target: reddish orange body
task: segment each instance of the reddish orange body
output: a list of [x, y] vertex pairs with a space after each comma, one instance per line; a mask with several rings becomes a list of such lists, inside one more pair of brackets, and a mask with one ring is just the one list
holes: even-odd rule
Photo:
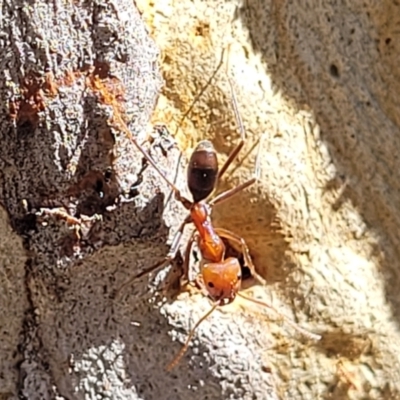
[[222, 239], [216, 232], [212, 224], [210, 217], [210, 208], [203, 200], [202, 202], [194, 203], [190, 209], [190, 215], [198, 233], [197, 242], [203, 258], [206, 262], [202, 266], [201, 271], [201, 275], [204, 286], [208, 294], [214, 301], [231, 302], [240, 288], [241, 280], [241, 268], [238, 259], [232, 257], [225, 260], [225, 245]]
[[223, 260], [225, 252], [225, 246], [221, 238], [217, 235], [213, 226], [212, 225], [207, 204], [203, 202], [193, 204], [190, 210], [190, 214], [193, 222], [199, 235], [198, 245], [204, 259], [215, 263]]

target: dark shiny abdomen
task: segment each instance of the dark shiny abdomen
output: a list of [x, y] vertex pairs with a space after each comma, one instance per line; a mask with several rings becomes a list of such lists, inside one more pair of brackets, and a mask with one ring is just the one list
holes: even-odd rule
[[203, 200], [211, 194], [215, 187], [218, 174], [218, 162], [215, 150], [210, 141], [201, 141], [198, 145], [190, 158], [188, 170], [188, 186], [195, 202]]

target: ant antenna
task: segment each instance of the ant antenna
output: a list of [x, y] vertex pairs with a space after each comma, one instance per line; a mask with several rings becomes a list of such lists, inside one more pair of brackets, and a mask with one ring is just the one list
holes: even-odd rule
[[273, 306], [269, 305], [266, 303], [239, 293], [237, 293], [238, 296], [243, 298], [244, 299], [264, 307], [268, 308], [272, 310], [278, 315], [284, 319], [286, 323], [292, 327], [294, 329], [309, 339], [319, 341], [322, 337], [323, 336], [310, 332], [303, 328], [302, 328], [296, 324], [284, 315], [278, 312]]
[[167, 365], [166, 370], [169, 372], [177, 365], [187, 350], [190, 342], [194, 335], [195, 331], [202, 322], [219, 306], [219, 303], [214, 303], [214, 304], [210, 310], [199, 319], [195, 325], [191, 330], [187, 338], [185, 343], [178, 354], [177, 355], [173, 360], [172, 362]]

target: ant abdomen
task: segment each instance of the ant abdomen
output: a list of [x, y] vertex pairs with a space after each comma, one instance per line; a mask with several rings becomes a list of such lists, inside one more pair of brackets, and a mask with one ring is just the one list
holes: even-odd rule
[[215, 187], [218, 174], [218, 162], [216, 153], [214, 147], [210, 141], [204, 140], [197, 145], [190, 159], [188, 169], [188, 186], [193, 198], [194, 202], [198, 202], [207, 198], [213, 191]]

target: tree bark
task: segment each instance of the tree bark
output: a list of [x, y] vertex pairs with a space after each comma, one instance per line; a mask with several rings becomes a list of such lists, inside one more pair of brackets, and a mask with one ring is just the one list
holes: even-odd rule
[[[137, 271], [162, 259], [168, 251], [166, 222], [172, 213], [180, 214], [174, 204], [166, 205], [168, 190], [151, 168], [142, 170], [142, 157], [123, 130], [124, 120], [139, 141], [144, 141], [148, 122], [161, 86], [161, 78], [156, 65], [158, 52], [132, 2], [91, 1], [66, 3], [42, 1], [31, 2], [15, 1], [2, 4], [1, 91], [1, 181], [0, 196], [3, 207], [1, 241], [1, 317], [0, 398], [53, 399], [63, 397], [69, 399], [103, 397], [126, 399], [156, 393], [147, 380], [148, 368], [160, 365], [159, 348], [152, 347], [153, 335], [166, 346], [169, 342], [165, 325], [154, 305], [148, 304], [147, 281], [128, 288], [128, 300], [117, 301], [113, 296], [115, 291]], [[166, 172], [176, 167], [177, 151], [172, 149], [165, 158], [159, 148], [166, 139], [156, 137], [154, 145], [148, 149]], [[132, 322], [142, 320], [142, 329], [138, 331]]]
[[[261, 135], [261, 178], [256, 185], [215, 209], [212, 221], [245, 237], [259, 273], [268, 281], [267, 288], [247, 282], [248, 294], [270, 303], [301, 326], [322, 335], [321, 342], [306, 341], [272, 313], [239, 299], [210, 316], [200, 327], [188, 353], [170, 374], [163, 370], [179, 350], [189, 329], [210, 306], [205, 296], [183, 293], [174, 300], [170, 291], [158, 293], [159, 281], [168, 288], [176, 275], [136, 281], [115, 299], [115, 293], [133, 274], [160, 261], [168, 252], [167, 242], [185, 216], [181, 206], [169, 197], [169, 189], [150, 166], [142, 171], [142, 157], [123, 130], [124, 120], [141, 142], [162, 83], [156, 66], [157, 50], [131, 0], [67, 2], [2, 2], [1, 87], [1, 229], [0, 398], [51, 399], [55, 398], [232, 399], [396, 398], [400, 396], [399, 357], [399, 163], [398, 68], [397, 7], [386, 1], [377, 9], [372, 2], [353, 1], [348, 5], [324, 2], [245, 1], [242, 6], [222, 1], [136, 2], [162, 54], [161, 70], [166, 83], [152, 121], [165, 123], [188, 154], [199, 139], [211, 139], [223, 160], [239, 139], [226, 74], [232, 77], [247, 136], [246, 147], [220, 189], [242, 182], [253, 174], [256, 151]], [[163, 153], [164, 136], [145, 146], [172, 179], [179, 159], [175, 147]], [[180, 165], [177, 186], [185, 186]]]

